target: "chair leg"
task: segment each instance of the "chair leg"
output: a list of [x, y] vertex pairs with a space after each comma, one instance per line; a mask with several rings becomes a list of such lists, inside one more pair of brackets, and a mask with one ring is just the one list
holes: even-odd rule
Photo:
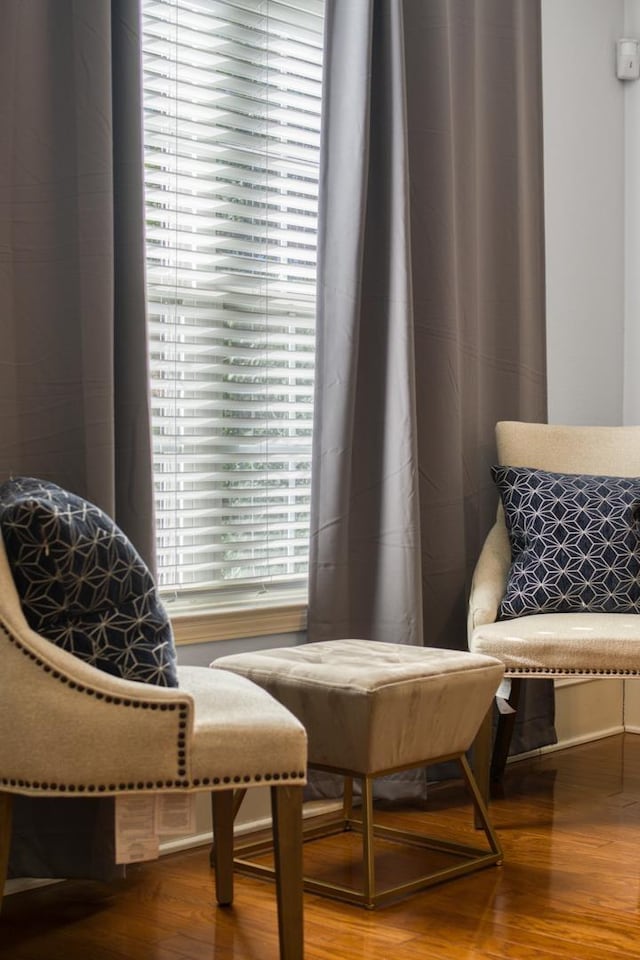
[[230, 906], [233, 901], [233, 834], [234, 812], [234, 790], [224, 790], [222, 791], [213, 791], [211, 795], [214, 842], [212, 850], [212, 862], [215, 872], [215, 886], [217, 903], [222, 906]]
[[11, 841], [11, 831], [13, 795], [5, 792], [0, 792], [0, 909], [1, 909], [8, 866]]
[[473, 769], [475, 778], [483, 803], [488, 807], [490, 790], [490, 772], [492, 741], [493, 702], [484, 718], [475, 738], [473, 746]]
[[302, 801], [303, 787], [283, 785], [271, 788], [271, 799], [273, 824], [276, 887], [280, 952], [280, 960], [303, 960], [303, 876], [302, 853]]
[[500, 782], [504, 774], [515, 724], [522, 686], [522, 680], [514, 677], [511, 681], [511, 690], [508, 702], [512, 712], [499, 714], [490, 772], [490, 778], [492, 782]]
[[[247, 791], [246, 787], [240, 789], [235, 789], [233, 793], [233, 806], [232, 815], [234, 823]], [[215, 869], [215, 842], [211, 845], [209, 858], [211, 867]], [[212, 801], [212, 819], [213, 817], [213, 799]]]

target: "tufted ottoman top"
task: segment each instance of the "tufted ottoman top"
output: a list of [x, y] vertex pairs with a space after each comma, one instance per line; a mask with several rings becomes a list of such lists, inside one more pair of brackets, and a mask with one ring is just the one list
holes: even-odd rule
[[344, 639], [221, 657], [210, 666], [238, 673], [260, 685], [286, 706], [306, 727], [309, 740], [309, 763], [360, 774], [376, 774], [462, 753], [469, 748], [504, 674], [503, 664], [494, 658], [469, 652], [409, 646], [356, 639]]

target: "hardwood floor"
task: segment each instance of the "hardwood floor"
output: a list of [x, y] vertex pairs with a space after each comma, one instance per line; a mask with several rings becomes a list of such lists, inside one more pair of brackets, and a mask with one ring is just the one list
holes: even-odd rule
[[[505, 864], [435, 887], [399, 903], [370, 912], [315, 896], [305, 896], [306, 960], [472, 960], [485, 957], [494, 960], [602, 960], [640, 957], [640, 736], [626, 734], [508, 766], [503, 795], [494, 799], [491, 815], [505, 851]], [[199, 849], [130, 869], [127, 880], [109, 885], [69, 882], [7, 897], [0, 918], [0, 960], [277, 960], [277, 947], [274, 889], [268, 882], [237, 877], [234, 908], [216, 909], [207, 849]], [[426, 812], [411, 813], [422, 822], [436, 821], [452, 837], [467, 827], [470, 815], [457, 783], [432, 792]], [[348, 836], [307, 845], [307, 871], [357, 873], [357, 849]], [[380, 871], [391, 876], [411, 868], [414, 852], [393, 852], [385, 847], [380, 853]], [[343, 854], [352, 847], [354, 859], [342, 866]], [[386, 820], [397, 820], [397, 813], [385, 813]]]

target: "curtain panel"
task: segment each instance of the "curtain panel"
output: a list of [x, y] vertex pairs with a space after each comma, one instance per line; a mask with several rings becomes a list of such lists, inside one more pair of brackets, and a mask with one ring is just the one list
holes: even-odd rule
[[[495, 517], [497, 498], [488, 469], [495, 460], [494, 425], [499, 419], [546, 420], [546, 401], [540, 3], [526, 0], [327, 0], [324, 103], [321, 163], [316, 408], [312, 505], [309, 640], [352, 637], [453, 648], [466, 648], [466, 607], [471, 575], [484, 538]], [[554, 741], [550, 687], [544, 702], [526, 748]]]
[[[4, 135], [0, 140], [0, 308], [2, 343], [0, 355], [0, 478], [26, 474], [51, 480], [98, 504], [122, 527], [151, 567], [154, 559], [153, 518], [144, 281], [143, 186], [141, 99], [140, 13], [138, 0], [4, 0], [0, 12], [0, 118]], [[112, 801], [20, 800], [16, 800], [11, 865], [12, 876], [107, 876], [113, 866]]]

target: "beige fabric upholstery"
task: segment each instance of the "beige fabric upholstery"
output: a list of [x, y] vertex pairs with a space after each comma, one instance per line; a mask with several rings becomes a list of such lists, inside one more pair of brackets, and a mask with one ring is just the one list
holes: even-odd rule
[[262, 689], [242, 679], [203, 668], [179, 668], [180, 688], [169, 689], [113, 677], [88, 665], [31, 630], [23, 615], [4, 549], [0, 539], [0, 730], [0, 790], [25, 794], [98, 793], [105, 795], [132, 790], [210, 789], [240, 782], [249, 785], [284, 779], [304, 784], [307, 739], [302, 725]]
[[616, 476], [640, 476], [640, 427], [572, 426], [525, 423], [514, 421], [502, 421], [496, 425], [496, 436], [498, 459], [501, 464], [514, 466], [531, 467], [557, 472], [597, 474]]
[[[640, 673], [640, 616], [627, 614], [576, 613], [536, 615], [495, 623], [500, 602], [504, 593], [511, 561], [510, 546], [503, 513], [499, 507], [496, 523], [487, 537], [475, 569], [469, 601], [468, 620], [469, 649], [496, 657], [505, 664], [507, 675], [519, 676], [551, 674], [557, 676], [589, 675], [616, 676], [634, 675]], [[502, 422], [495, 427], [500, 464], [537, 468], [557, 472], [595, 474], [615, 476], [640, 476], [640, 427], [592, 427]]]
[[180, 687], [191, 695], [195, 706], [189, 772], [192, 783], [212, 776], [212, 756], [216, 759], [214, 782], [240, 784], [246, 786], [284, 781], [304, 783], [306, 762], [306, 734], [302, 725], [271, 696], [258, 686], [239, 676], [225, 676], [225, 682], [215, 673], [216, 683], [210, 682], [213, 672], [204, 667], [181, 667], [178, 671]]
[[472, 635], [474, 651], [495, 656], [504, 662], [509, 673], [518, 674], [551, 674], [569, 676], [577, 674], [610, 675], [634, 675], [640, 673], [640, 616], [629, 614], [577, 613], [573, 614], [540, 614], [479, 626]]
[[298, 717], [307, 729], [309, 740], [309, 763], [365, 775], [392, 769], [401, 769], [423, 761], [463, 753], [470, 745], [503, 675], [503, 665], [494, 659], [462, 652], [374, 642], [358, 639], [345, 639], [222, 657], [211, 664], [215, 672], [232, 671], [259, 683]]

